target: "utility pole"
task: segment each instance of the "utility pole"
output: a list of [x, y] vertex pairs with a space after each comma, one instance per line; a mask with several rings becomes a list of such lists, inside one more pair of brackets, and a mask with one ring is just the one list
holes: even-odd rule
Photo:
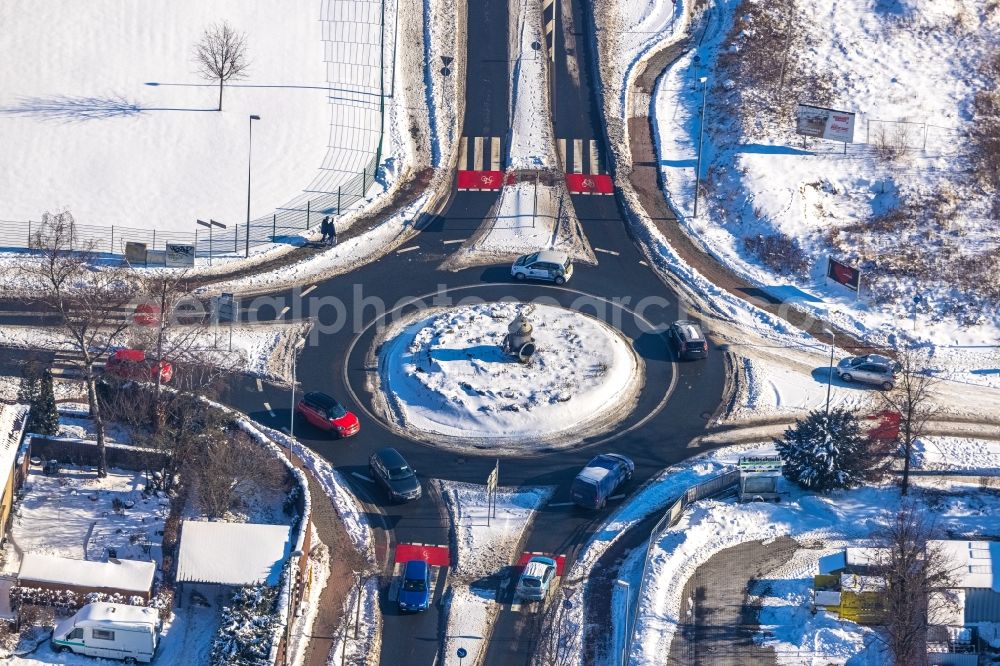
[[693, 216], [696, 218], [698, 214], [698, 204], [699, 194], [703, 143], [707, 92], [707, 76], [702, 76], [699, 80], [703, 85], [703, 95], [700, 120], [700, 132], [697, 157], [695, 187], [695, 194]]

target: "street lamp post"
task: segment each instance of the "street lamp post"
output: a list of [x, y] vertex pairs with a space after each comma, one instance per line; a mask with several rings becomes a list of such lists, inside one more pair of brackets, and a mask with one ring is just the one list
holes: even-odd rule
[[626, 666], [628, 657], [629, 633], [629, 627], [628, 618], [629, 620], [630, 592], [630, 586], [628, 582], [618, 579], [614, 582], [623, 592], [625, 596], [625, 601], [626, 607], [624, 617], [624, 623], [625, 621], [622, 650], [620, 660], [621, 666]]
[[303, 551], [295, 550], [289, 554], [289, 566], [287, 584], [288, 602], [286, 616], [285, 641], [284, 660], [284, 666], [288, 666], [290, 662], [289, 656], [291, 650], [290, 641], [292, 618], [292, 612], [293, 600], [292, 596], [293, 586], [293, 580], [297, 567], [295, 559], [303, 555]]
[[248, 154], [248, 182], [247, 205], [246, 230], [245, 249], [245, 257], [249, 257], [250, 221], [250, 210], [251, 204], [250, 200], [251, 190], [251, 181], [252, 133], [253, 121], [261, 119], [259, 115], [249, 115], [249, 131]]
[[701, 166], [705, 118], [705, 114], [707, 95], [707, 77], [703, 76], [698, 79], [703, 84], [703, 96], [700, 120], [700, 132], [696, 168], [695, 193], [693, 218], [698, 216], [698, 203], [699, 195]]
[[824, 328], [822, 332], [829, 336], [830, 336], [830, 355], [828, 381], [828, 387], [826, 399], [826, 405], [825, 412], [828, 417], [829, 413], [831, 394], [832, 379], [834, 372], [833, 366], [835, 345], [835, 332], [830, 328]]

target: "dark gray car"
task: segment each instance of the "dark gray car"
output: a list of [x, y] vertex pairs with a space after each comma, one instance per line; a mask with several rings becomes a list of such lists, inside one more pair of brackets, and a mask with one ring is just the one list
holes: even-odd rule
[[421, 485], [415, 473], [398, 451], [390, 447], [386, 447], [372, 454], [369, 461], [370, 471], [374, 480], [384, 488], [392, 501], [403, 502], [418, 499], [422, 493]]
[[875, 354], [871, 354], [864, 356], [846, 358], [838, 363], [836, 369], [838, 377], [847, 382], [856, 381], [877, 385], [886, 390], [892, 389], [895, 384], [895, 373], [899, 371], [900, 364], [887, 357]]

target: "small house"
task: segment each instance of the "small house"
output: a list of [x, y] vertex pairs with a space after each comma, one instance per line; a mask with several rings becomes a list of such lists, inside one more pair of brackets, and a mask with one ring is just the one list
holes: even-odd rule
[[19, 570], [17, 582], [22, 587], [56, 590], [69, 590], [79, 594], [95, 592], [128, 596], [138, 596], [148, 603], [150, 598], [156, 566], [154, 562], [111, 558], [106, 562], [79, 560], [57, 556], [33, 553], [25, 553]]

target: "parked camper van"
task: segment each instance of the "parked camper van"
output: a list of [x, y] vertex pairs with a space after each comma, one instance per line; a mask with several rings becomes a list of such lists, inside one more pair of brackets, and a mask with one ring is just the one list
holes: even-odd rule
[[73, 616], [59, 623], [54, 632], [51, 640], [54, 649], [60, 652], [72, 652], [84, 655], [146, 663], [151, 662], [159, 641], [160, 622], [158, 612], [151, 608], [104, 602], [87, 604]]

